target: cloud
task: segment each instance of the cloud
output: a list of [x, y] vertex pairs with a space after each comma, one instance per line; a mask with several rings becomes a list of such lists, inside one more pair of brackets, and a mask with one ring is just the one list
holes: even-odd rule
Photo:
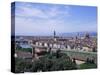
[[[25, 4], [27, 3], [23, 4], [23, 3], [19, 5], [16, 4], [16, 16], [23, 17], [30, 17], [28, 18], [33, 17], [35, 17], [45, 19], [49, 19], [47, 18], [51, 19], [49, 18], [55, 18], [59, 16], [60, 17], [62, 15], [67, 16], [65, 17], [70, 16], [69, 11], [69, 7], [67, 6], [63, 6], [64, 8], [63, 10], [62, 7], [57, 6], [59, 5], [48, 6], [47, 8], [43, 6], [45, 5], [41, 4], [39, 5], [38, 3], [35, 7], [34, 4]], [[32, 5], [33, 5], [33, 6], [32, 7]]]
[[[52, 33], [55, 29], [57, 32], [62, 32], [66, 30], [67, 28], [66, 29], [65, 25], [63, 21], [53, 20], [45, 20], [47, 21], [43, 20], [34, 20], [34, 21], [30, 19], [22, 18], [17, 17], [16, 19], [15, 26], [16, 29], [15, 30], [16, 34], [21, 34], [19, 35], [23, 34], [32, 35], [30, 34], [36, 35], [34, 34], [38, 35], [42, 35], [47, 34], [52, 35]], [[44, 34], [41, 34], [42, 33]]]
[[15, 28], [15, 33], [19, 35], [25, 34], [26, 35], [52, 35], [54, 30], [56, 30], [57, 33], [73, 32], [88, 31], [97, 31], [97, 24], [94, 22], [82, 23], [84, 22], [80, 23], [82, 22], [77, 23], [73, 22], [66, 22], [62, 20], [63, 21], [59, 21], [55, 19], [56, 20], [49, 20], [49, 19], [45, 21], [44, 19], [42, 20], [37, 20], [37, 19], [33, 21], [32, 19], [29, 19], [16, 17], [15, 27], [16, 29]]
[[[15, 7], [16, 14], [15, 15], [15, 34], [18, 35], [52, 35], [54, 30], [56, 30], [56, 32], [61, 33], [70, 32], [87, 31], [96, 31], [97, 29], [97, 25], [96, 27], [97, 23], [94, 21], [96, 20], [92, 21], [90, 17], [89, 19], [91, 20], [89, 21], [87, 22], [86, 20], [80, 19], [84, 16], [82, 16], [78, 18], [78, 17], [77, 14], [74, 15], [77, 16], [77, 17], [72, 16], [71, 10], [78, 11], [73, 9], [69, 6], [59, 5], [43, 4], [26, 3], [17, 3]], [[84, 12], [81, 13], [84, 14]]]

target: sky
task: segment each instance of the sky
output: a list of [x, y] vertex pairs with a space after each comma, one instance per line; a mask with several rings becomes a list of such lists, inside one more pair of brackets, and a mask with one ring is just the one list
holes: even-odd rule
[[92, 6], [88, 6], [70, 5], [54, 4], [35, 3], [20, 2], [16, 2], [14, 7], [14, 5], [13, 4], [11, 9], [12, 11], [12, 19], [15, 18], [15, 34], [18, 35], [52, 35], [54, 30], [58, 33], [64, 33], [81, 32], [97, 32], [97, 8]]

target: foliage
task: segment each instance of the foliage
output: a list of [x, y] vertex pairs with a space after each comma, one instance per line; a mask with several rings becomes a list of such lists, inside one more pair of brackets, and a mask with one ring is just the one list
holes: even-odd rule
[[49, 54], [48, 52], [46, 55], [42, 56], [38, 59], [34, 59], [33, 62], [28, 63], [30, 62], [27, 63], [25, 58], [25, 60], [16, 60], [16, 71], [18, 72], [22, 72], [24, 69], [24, 71], [33, 72], [44, 71], [42, 72], [47, 71], [53, 71], [66, 70], [70, 70], [77, 69], [75, 62], [74, 64], [73, 62], [66, 54], [62, 53], [59, 51], [55, 53], [50, 54], [52, 53]]
[[97, 65], [92, 63], [85, 63], [80, 65], [80, 69], [88, 69], [97, 68]]
[[25, 64], [23, 59], [17, 58], [15, 60], [15, 71], [16, 73], [23, 72], [24, 72], [24, 68]]
[[30, 48], [18, 48], [15, 50], [27, 52], [31, 52], [32, 54], [32, 49]]
[[80, 64], [80, 69], [86, 69], [97, 68], [97, 63], [96, 65], [93, 59], [91, 59], [87, 58], [86, 63]]

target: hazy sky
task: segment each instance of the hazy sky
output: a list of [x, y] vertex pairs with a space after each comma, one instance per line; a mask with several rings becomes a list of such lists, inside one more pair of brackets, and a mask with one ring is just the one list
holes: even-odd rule
[[[17, 2], [16, 2], [15, 6], [16, 7], [12, 6], [12, 10], [13, 12], [15, 8], [15, 34], [18, 35], [52, 35], [52, 34], [54, 30], [58, 33], [62, 33], [75, 32], [90, 31], [88, 32], [92, 31], [94, 31], [92, 32], [97, 31], [97, 9], [96, 7], [84, 6], [65, 5], [53, 4], [47, 4], [33, 3]], [[13, 13], [12, 14], [13, 16]]]

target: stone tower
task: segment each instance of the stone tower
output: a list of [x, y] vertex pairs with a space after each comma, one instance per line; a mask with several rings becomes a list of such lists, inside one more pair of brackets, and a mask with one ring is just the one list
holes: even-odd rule
[[54, 29], [54, 39], [56, 36], [56, 31]]

